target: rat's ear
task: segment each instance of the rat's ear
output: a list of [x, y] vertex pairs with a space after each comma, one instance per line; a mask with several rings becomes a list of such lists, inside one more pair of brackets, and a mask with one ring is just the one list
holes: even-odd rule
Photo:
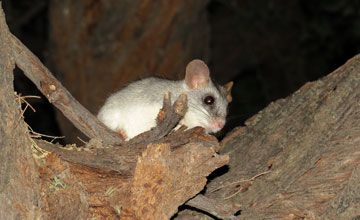
[[232, 82], [234, 81], [231, 81], [227, 83], [223, 86], [225, 88], [226, 92], [226, 98], [229, 104], [232, 100], [231, 91], [231, 90], [234, 83]]
[[208, 86], [210, 82], [210, 76], [208, 67], [202, 60], [196, 59], [195, 59], [188, 64], [186, 68], [185, 81], [187, 86], [191, 89], [196, 89], [204, 86]]

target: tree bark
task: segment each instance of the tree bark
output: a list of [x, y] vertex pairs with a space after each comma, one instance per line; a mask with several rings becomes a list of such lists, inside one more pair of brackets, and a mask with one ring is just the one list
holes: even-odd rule
[[0, 219], [37, 219], [45, 217], [47, 214], [40, 212], [43, 205], [42, 196], [39, 190], [40, 186], [39, 174], [32, 156], [33, 143], [29, 137], [27, 126], [23, 120], [21, 109], [20, 99], [17, 99], [13, 87], [13, 76], [12, 72], [15, 66], [15, 61], [9, 55], [13, 53], [8, 45], [12, 38], [8, 35], [8, 28], [5, 24], [5, 19], [1, 6], [0, 9], [0, 87], [0, 156]]
[[230, 202], [239, 209], [237, 219], [360, 219], [360, 147], [360, 54], [327, 76], [314, 82], [309, 82], [292, 95], [272, 103], [263, 110], [253, 117], [246, 121], [245, 126], [237, 128], [222, 141], [222, 149], [219, 153], [231, 156], [228, 171], [208, 184], [205, 196], [219, 202]]
[[[78, 1], [66, 0], [51, 0], [49, 9], [50, 31], [50, 67], [64, 85], [78, 101], [94, 114], [96, 114], [107, 97], [132, 81], [152, 75], [174, 79], [180, 79], [184, 77], [185, 67], [188, 62], [195, 58], [206, 59], [209, 55], [209, 27], [206, 15], [206, 6], [209, 0], [176, 0], [172, 1], [164, 0], [145, 0], [122, 1], [94, 0]], [[61, 129], [68, 143], [78, 143], [79, 132], [75, 130], [73, 125], [63, 118], [60, 112], [58, 119]]]

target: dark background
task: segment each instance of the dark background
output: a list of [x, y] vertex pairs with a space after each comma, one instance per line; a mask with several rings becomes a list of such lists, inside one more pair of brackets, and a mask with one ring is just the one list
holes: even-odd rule
[[[344, 1], [276, 0], [210, 0], [207, 9], [207, 15], [210, 26], [210, 55], [208, 63], [212, 72], [216, 72], [216, 81], [223, 83], [231, 79], [236, 83], [233, 92], [233, 102], [230, 108], [227, 131], [236, 126], [242, 125], [245, 120], [255, 114], [271, 102], [289, 95], [298, 89], [307, 82], [315, 80], [330, 73], [360, 51], [360, 1], [350, 0]], [[9, 27], [18, 38], [46, 64], [50, 52], [49, 47], [49, 28], [48, 15], [49, 1], [41, 0], [28, 1], [24, 0], [4, 0], [3, 5]], [[61, 135], [52, 106], [44, 98], [40, 100], [31, 100], [31, 104], [36, 108], [37, 112], [33, 113], [28, 109], [24, 118], [35, 131], [50, 135]], [[20, 71], [15, 70], [15, 90], [24, 95], [41, 95], [27, 78]]]

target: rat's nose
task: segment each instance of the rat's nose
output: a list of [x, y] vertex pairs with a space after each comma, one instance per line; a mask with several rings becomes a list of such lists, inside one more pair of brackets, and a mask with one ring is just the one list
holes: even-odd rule
[[216, 118], [214, 122], [215, 122], [216, 127], [220, 128], [220, 129], [224, 127], [225, 123], [225, 120], [221, 118]]
[[211, 133], [215, 133], [219, 131], [224, 127], [225, 123], [225, 119], [216, 117], [217, 118], [213, 118], [210, 123], [209, 122], [207, 129], [206, 127], [207, 132]]

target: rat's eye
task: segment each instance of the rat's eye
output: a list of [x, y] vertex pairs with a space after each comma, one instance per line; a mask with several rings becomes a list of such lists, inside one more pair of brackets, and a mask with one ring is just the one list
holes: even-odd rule
[[204, 103], [207, 105], [212, 105], [215, 101], [214, 97], [212, 96], [206, 96], [204, 99]]

